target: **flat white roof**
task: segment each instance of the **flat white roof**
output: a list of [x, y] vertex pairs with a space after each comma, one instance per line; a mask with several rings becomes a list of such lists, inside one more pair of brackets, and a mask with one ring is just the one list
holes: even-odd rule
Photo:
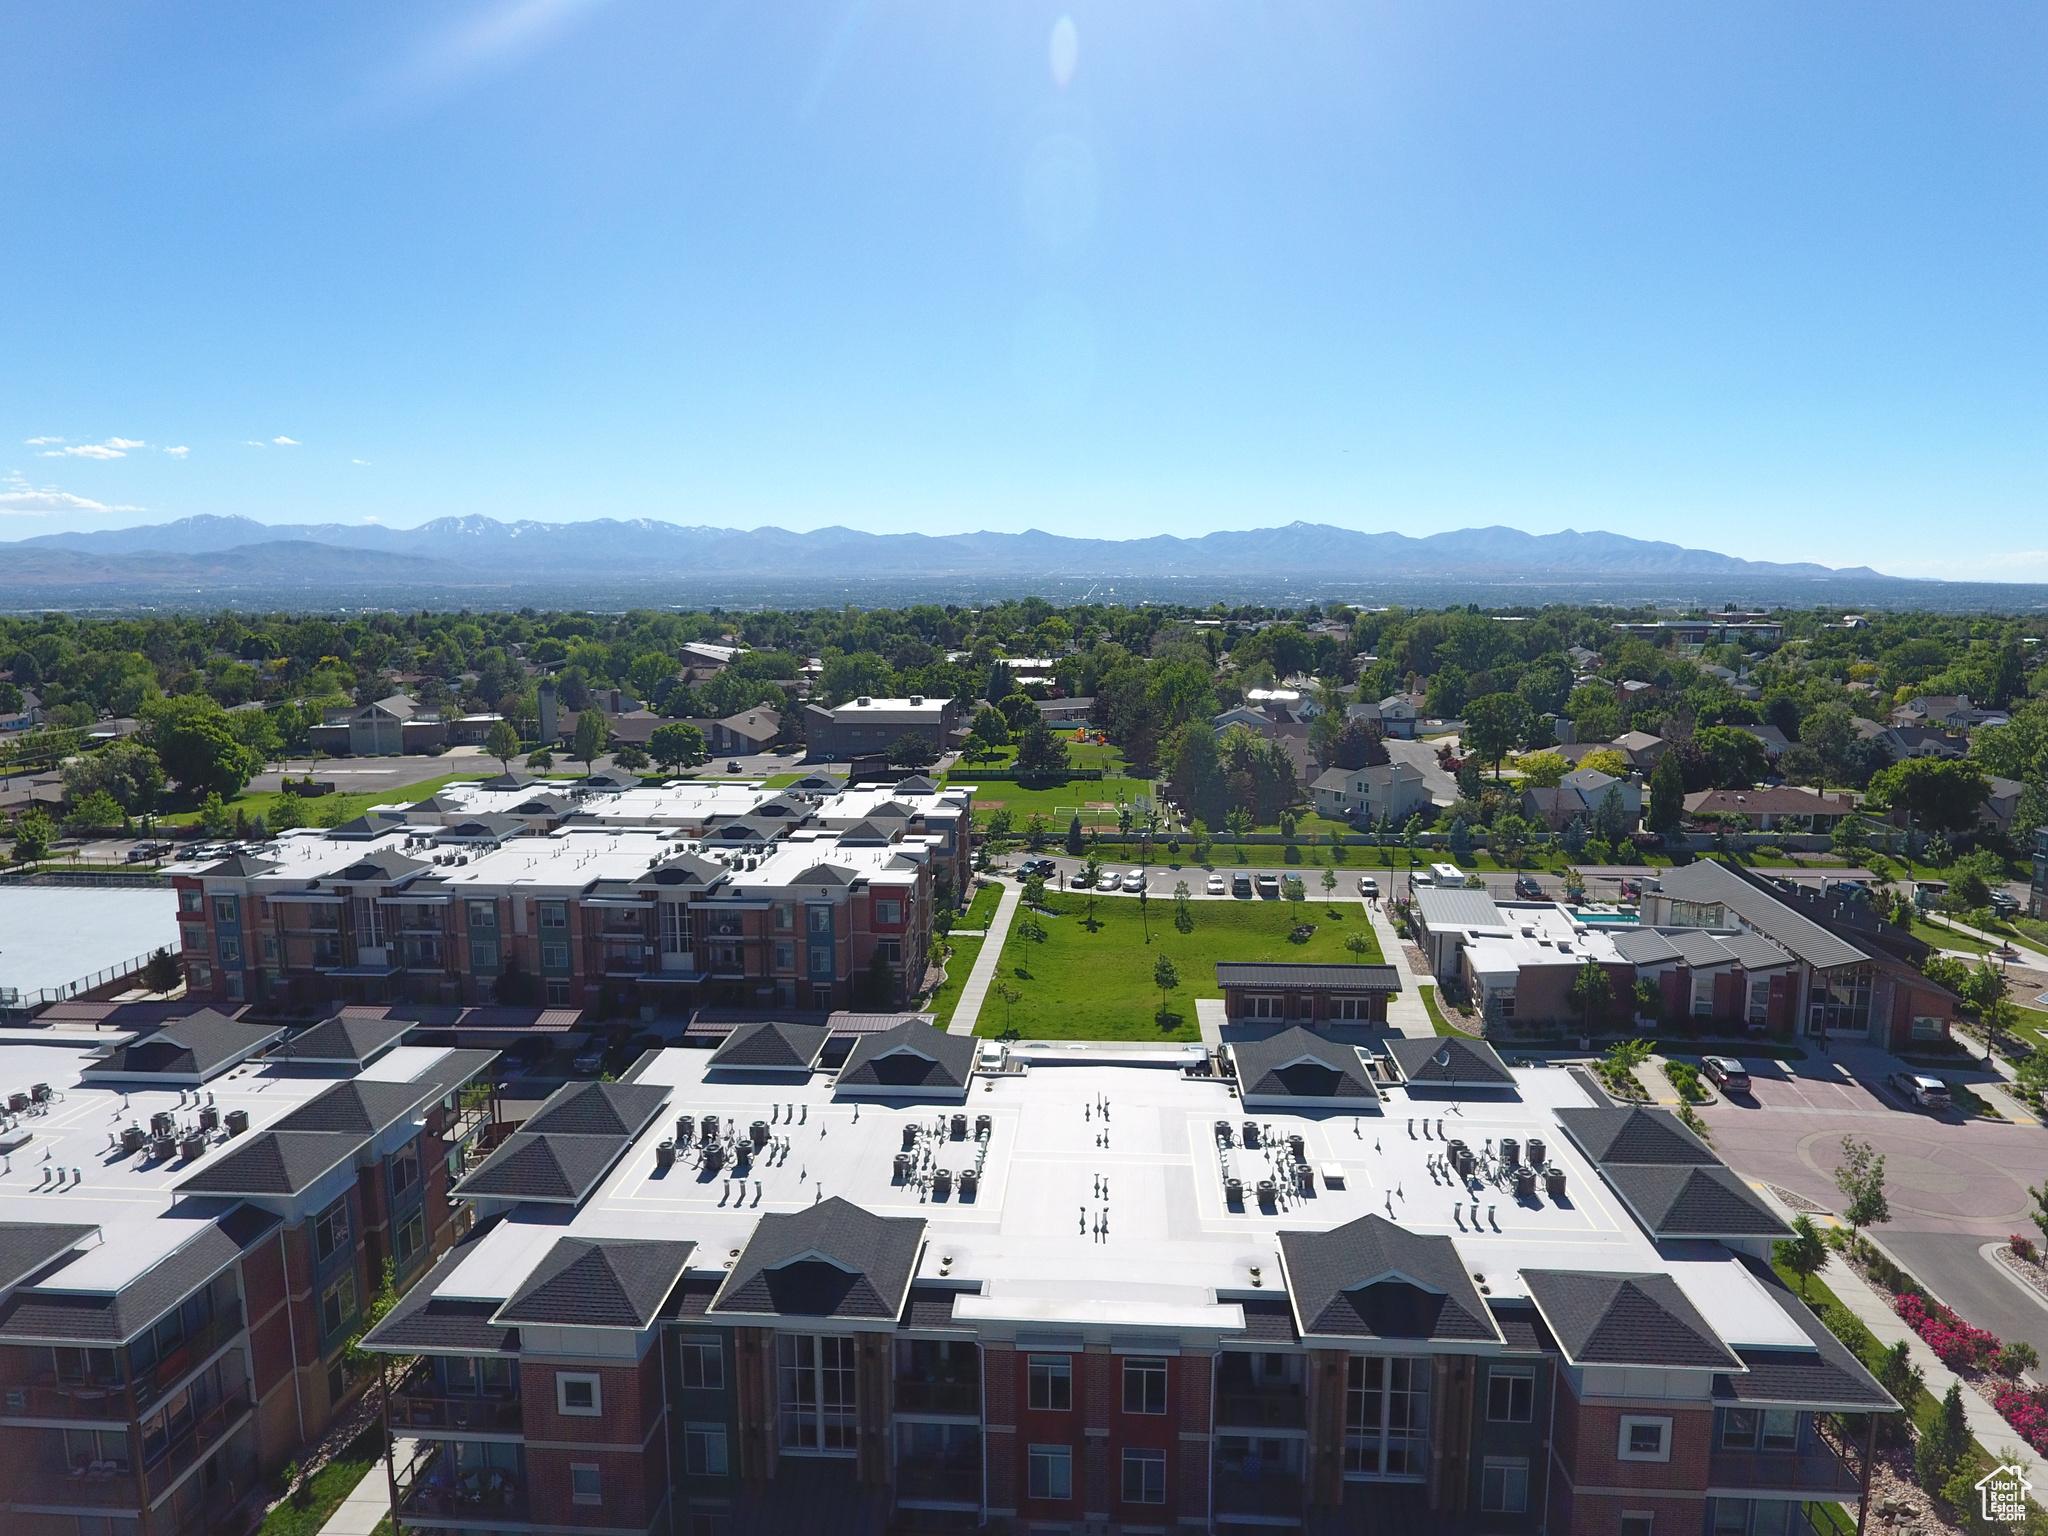
[[160, 948], [179, 949], [175, 892], [167, 885], [151, 889], [25, 885], [0, 885], [0, 991], [14, 990], [27, 997], [46, 990], [62, 988]]

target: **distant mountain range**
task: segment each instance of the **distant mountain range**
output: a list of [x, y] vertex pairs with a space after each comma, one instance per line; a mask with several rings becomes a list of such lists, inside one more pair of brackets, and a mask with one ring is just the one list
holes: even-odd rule
[[661, 521], [502, 522], [483, 516], [438, 519], [407, 530], [371, 524], [265, 525], [243, 517], [196, 516], [154, 526], [39, 535], [0, 547], [0, 598], [21, 602], [39, 588], [133, 592], [215, 583], [293, 593], [354, 587], [506, 590], [538, 584], [739, 583], [1120, 581], [1211, 581], [1476, 583], [1726, 578], [1824, 583], [1894, 581], [1869, 568], [1762, 562], [1605, 532], [1534, 534], [1497, 526], [1414, 537], [1298, 522], [1274, 528], [1123, 540], [1073, 538], [1043, 533], [875, 534], [838, 526], [801, 533], [770, 527], [747, 530], [680, 525]]

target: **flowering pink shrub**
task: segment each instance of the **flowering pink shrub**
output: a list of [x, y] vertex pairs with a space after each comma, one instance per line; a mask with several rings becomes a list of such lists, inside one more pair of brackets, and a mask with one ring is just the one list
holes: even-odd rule
[[2017, 1386], [2003, 1386], [1994, 1394], [1993, 1405], [2001, 1415], [2035, 1450], [2048, 1453], [2048, 1408], [2044, 1408], [2038, 1395]]
[[2025, 1260], [2031, 1260], [2035, 1257], [2036, 1247], [2033, 1239], [2024, 1234], [2015, 1233], [2008, 1238], [2009, 1250], [2016, 1256]]
[[1901, 1294], [1895, 1298], [1895, 1310], [1927, 1343], [1941, 1361], [1952, 1370], [1988, 1368], [1993, 1353], [1998, 1350], [2000, 1342], [1994, 1334], [1964, 1322], [1949, 1309], [1915, 1295]]

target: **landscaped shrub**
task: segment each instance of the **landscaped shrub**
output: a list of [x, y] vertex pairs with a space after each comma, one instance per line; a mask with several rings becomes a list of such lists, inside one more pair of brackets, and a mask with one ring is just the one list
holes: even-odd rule
[[2048, 1409], [2044, 1407], [2038, 1394], [2016, 1385], [2002, 1386], [1993, 1397], [1993, 1406], [2035, 1451], [2048, 1453]]
[[1922, 1338], [1942, 1362], [1953, 1370], [1989, 1368], [1993, 1355], [2001, 1347], [1998, 1338], [1986, 1330], [1969, 1325], [1948, 1308], [1915, 1295], [1900, 1295], [1895, 1298], [1895, 1310]]
[[1663, 1064], [1662, 1070], [1677, 1091], [1684, 1104], [1695, 1105], [1707, 1102], [1710, 1096], [1697, 1069], [1687, 1063], [1667, 1060]]
[[2036, 1255], [2036, 1246], [2032, 1238], [2024, 1234], [2016, 1233], [2009, 1236], [2008, 1243], [2010, 1251], [2019, 1258], [2032, 1261]]

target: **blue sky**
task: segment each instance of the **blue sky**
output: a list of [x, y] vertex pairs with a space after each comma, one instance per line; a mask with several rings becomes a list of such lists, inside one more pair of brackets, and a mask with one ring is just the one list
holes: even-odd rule
[[1482, 523], [1610, 529], [1764, 558], [1871, 564], [1902, 574], [2047, 580], [2045, 12], [2021, 4], [1240, 4], [565, 0], [157, 6], [0, 5], [0, 539], [214, 512], [273, 522], [650, 516], [691, 523], [1143, 535], [1310, 520], [1421, 533]]

